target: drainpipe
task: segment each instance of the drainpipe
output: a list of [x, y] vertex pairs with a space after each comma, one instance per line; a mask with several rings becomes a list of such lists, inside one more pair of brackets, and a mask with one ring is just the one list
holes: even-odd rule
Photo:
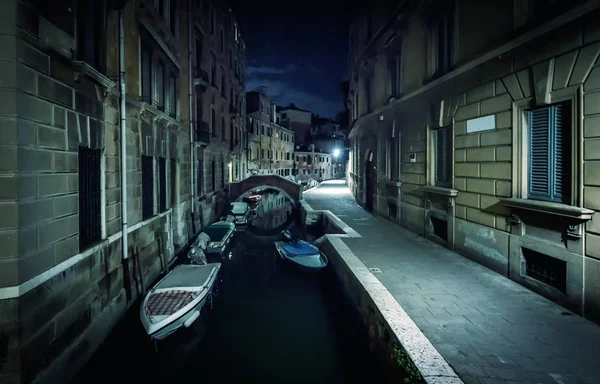
[[121, 210], [122, 235], [122, 259], [128, 259], [128, 235], [127, 212], [127, 166], [126, 157], [127, 153], [126, 134], [126, 93], [125, 76], [124, 21], [123, 8], [119, 12], [119, 62], [120, 102], [120, 119], [121, 141]]
[[[190, 157], [190, 200], [192, 227], [193, 234], [196, 234], [195, 221], [195, 200], [194, 185], [196, 173], [195, 172], [194, 140], [193, 119], [193, 70], [192, 66], [193, 60], [193, 15], [193, 1], [189, 0], [188, 25], [188, 61], [189, 97], [189, 123]], [[196, 63], [194, 64], [198, 65], [201, 63]]]

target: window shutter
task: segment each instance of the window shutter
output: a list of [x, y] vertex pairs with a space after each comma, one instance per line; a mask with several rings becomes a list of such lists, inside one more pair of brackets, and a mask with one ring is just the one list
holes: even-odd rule
[[571, 153], [570, 152], [569, 138], [570, 134], [569, 123], [570, 110], [568, 104], [561, 104], [554, 107], [552, 112], [553, 124], [553, 145], [554, 149], [553, 158], [553, 170], [554, 178], [552, 187], [553, 200], [567, 203], [570, 198], [569, 190], [570, 180], [568, 179]]
[[436, 131], [436, 154], [435, 163], [436, 177], [436, 181], [441, 182], [446, 182], [446, 173], [445, 160], [447, 157], [446, 149], [447, 147], [446, 143], [447, 139], [447, 129], [440, 129]]
[[529, 134], [530, 138], [529, 159], [529, 184], [528, 188], [530, 197], [551, 200], [550, 189], [550, 141], [549, 127], [550, 119], [550, 108], [541, 108], [529, 112]]

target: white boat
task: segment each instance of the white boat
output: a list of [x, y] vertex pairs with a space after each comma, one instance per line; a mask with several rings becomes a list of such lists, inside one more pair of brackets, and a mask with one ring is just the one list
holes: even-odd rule
[[230, 219], [225, 221], [220, 221], [212, 224], [203, 229], [198, 239], [205, 243], [204, 253], [208, 256], [214, 255], [223, 256], [234, 234], [236, 227], [234, 223]]
[[229, 215], [233, 216], [234, 220], [234, 224], [238, 227], [247, 227], [248, 221], [250, 214], [250, 208], [247, 202], [234, 202], [231, 203]]
[[275, 242], [276, 251], [281, 258], [289, 261], [305, 269], [318, 270], [325, 268], [328, 264], [328, 260], [326, 256], [321, 253], [317, 247], [310, 243], [303, 240], [293, 239], [290, 232], [285, 229], [282, 233], [284, 240]]
[[175, 268], [155, 285], [145, 298], [140, 309], [140, 315], [143, 326], [150, 337], [157, 340], [162, 340], [182, 327], [189, 327], [198, 318], [203, 307], [211, 296], [214, 285], [221, 267], [221, 263], [211, 263], [204, 265], [180, 265]]

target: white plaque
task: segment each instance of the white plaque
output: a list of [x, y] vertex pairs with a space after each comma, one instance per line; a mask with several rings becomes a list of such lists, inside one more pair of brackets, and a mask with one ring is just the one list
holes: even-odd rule
[[496, 128], [495, 123], [495, 115], [490, 115], [488, 116], [467, 120], [466, 132], [471, 133], [490, 130], [494, 130]]

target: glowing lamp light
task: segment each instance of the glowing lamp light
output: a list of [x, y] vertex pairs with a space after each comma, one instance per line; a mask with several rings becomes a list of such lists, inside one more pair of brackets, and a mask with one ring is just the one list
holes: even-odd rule
[[337, 158], [340, 154], [340, 150], [338, 149], [334, 149], [333, 155]]

